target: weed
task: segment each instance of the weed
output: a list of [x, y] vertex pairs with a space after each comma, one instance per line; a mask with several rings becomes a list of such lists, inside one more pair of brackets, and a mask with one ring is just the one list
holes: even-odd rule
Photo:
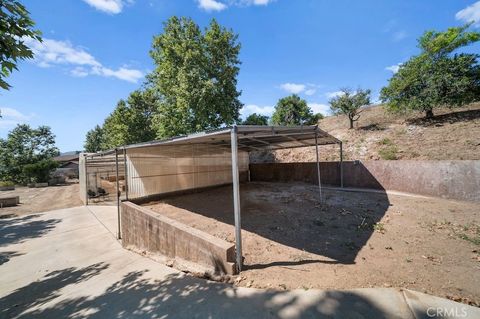
[[378, 222], [374, 224], [373, 223], [373, 228], [374, 230], [383, 234], [386, 231], [383, 223]]
[[385, 145], [393, 145], [394, 143], [388, 138], [384, 138], [378, 142], [380, 143], [378, 144]]
[[480, 246], [480, 227], [479, 225], [475, 225], [469, 224], [471, 225], [465, 225], [461, 226], [461, 228], [462, 232], [456, 232], [457, 236], [462, 239], [467, 241], [475, 245]]
[[378, 152], [379, 156], [384, 160], [396, 160], [398, 159], [397, 152], [398, 154], [398, 150], [396, 146], [394, 145], [388, 145], [388, 146], [381, 148]]
[[470, 237], [466, 234], [461, 234], [457, 235], [462, 239], [470, 242], [477, 246], [480, 245], [480, 237], [479, 235]]
[[8, 187], [15, 186], [15, 183], [11, 181], [0, 181], [0, 187]]

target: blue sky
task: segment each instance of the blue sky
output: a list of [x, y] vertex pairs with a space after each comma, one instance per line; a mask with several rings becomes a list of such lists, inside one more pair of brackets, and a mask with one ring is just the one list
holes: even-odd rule
[[[328, 100], [342, 87], [359, 87], [372, 89], [375, 100], [397, 65], [417, 52], [416, 39], [426, 29], [442, 30], [472, 20], [478, 22], [472, 28], [480, 28], [480, 2], [456, 0], [362, 0], [335, 1], [313, 0], [76, 0], [53, 1], [23, 0], [45, 39], [44, 44], [28, 43], [37, 54], [37, 59], [20, 63], [19, 68], [8, 80], [12, 87], [10, 91], [0, 91], [0, 106], [3, 116], [0, 120], [0, 137], [4, 137], [18, 123], [28, 123], [33, 126], [49, 125], [56, 135], [57, 144], [62, 151], [81, 150], [86, 132], [97, 124], [101, 124], [119, 100], [142, 85], [143, 76], [154, 67], [148, 54], [153, 36], [162, 31], [163, 22], [173, 15], [190, 17], [203, 27], [214, 17], [223, 25], [231, 28], [238, 34], [242, 47], [240, 58], [242, 62], [238, 86], [242, 91], [241, 100], [245, 105], [242, 116], [257, 112], [269, 115], [278, 99], [294, 92], [304, 97], [315, 112], [328, 112]], [[467, 51], [480, 52], [480, 45], [473, 45]]]

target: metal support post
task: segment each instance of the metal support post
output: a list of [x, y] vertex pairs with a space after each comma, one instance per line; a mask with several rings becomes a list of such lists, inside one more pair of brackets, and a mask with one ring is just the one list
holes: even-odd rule
[[116, 171], [116, 183], [117, 203], [117, 211], [118, 231], [118, 239], [121, 239], [121, 234], [120, 215], [120, 198], [119, 179], [119, 175], [118, 156], [118, 149], [115, 149], [115, 153]]
[[343, 145], [341, 141], [340, 142], [340, 175], [340, 185], [342, 189], [344, 187], [343, 170]]
[[128, 186], [127, 163], [127, 157], [126, 150], [124, 147], [123, 151], [124, 163], [124, 172], [125, 190], [125, 197], [128, 202]]
[[88, 180], [87, 163], [87, 158], [88, 158], [85, 154], [84, 158], [84, 162], [85, 168], [84, 166], [85, 182], [86, 202], [85, 202], [87, 206], [88, 204], [88, 196], [89, 198], [88, 191]]
[[242, 251], [241, 228], [241, 213], [240, 200], [239, 181], [238, 158], [238, 150], [237, 131], [237, 127], [233, 126], [231, 133], [231, 145], [232, 167], [233, 198], [234, 209], [235, 229], [236, 251], [236, 259], [237, 269], [239, 273], [242, 269]]
[[318, 183], [320, 199], [320, 204], [322, 201], [322, 195], [321, 182], [320, 167], [319, 160], [318, 143], [318, 139], [317, 132], [315, 132], [315, 139], [316, 157], [317, 171]]

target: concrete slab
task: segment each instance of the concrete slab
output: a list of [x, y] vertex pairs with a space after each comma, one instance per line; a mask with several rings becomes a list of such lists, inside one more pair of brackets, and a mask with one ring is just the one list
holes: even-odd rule
[[112, 227], [116, 208], [95, 206], [66, 209], [11, 219], [0, 219], [0, 318], [180, 318], [338, 318], [426, 318], [428, 306], [441, 307], [447, 305], [466, 309], [468, 318], [480, 318], [479, 309], [410, 291], [404, 292], [394, 289], [358, 289], [338, 291], [319, 290], [269, 291], [245, 288], [238, 288], [185, 275], [142, 256], [123, 249], [112, 232]]
[[106, 206], [92, 205], [90, 206], [86, 206], [90, 211], [99, 221], [101, 223], [113, 234], [114, 234], [115, 238], [118, 238], [118, 214], [116, 206]]
[[462, 318], [471, 319], [480, 318], [480, 308], [473, 307], [468, 305], [459, 303], [446, 299], [410, 290], [403, 290], [407, 303], [417, 319], [438, 318]]

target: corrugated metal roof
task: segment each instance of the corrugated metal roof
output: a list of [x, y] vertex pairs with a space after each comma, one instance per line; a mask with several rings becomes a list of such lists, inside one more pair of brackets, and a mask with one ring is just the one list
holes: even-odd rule
[[[206, 144], [221, 147], [230, 148], [231, 138], [231, 131], [236, 128], [238, 139], [238, 148], [247, 152], [254, 151], [284, 149], [311, 146], [315, 146], [315, 139], [316, 137], [319, 145], [336, 144], [341, 142], [326, 132], [320, 129], [317, 125], [313, 126], [266, 126], [241, 125], [237, 126], [223, 128], [160, 140], [123, 146], [117, 149], [133, 149], [149, 147], [155, 147], [181, 145]], [[89, 158], [96, 158], [114, 153], [115, 149], [109, 151], [88, 155]]]

